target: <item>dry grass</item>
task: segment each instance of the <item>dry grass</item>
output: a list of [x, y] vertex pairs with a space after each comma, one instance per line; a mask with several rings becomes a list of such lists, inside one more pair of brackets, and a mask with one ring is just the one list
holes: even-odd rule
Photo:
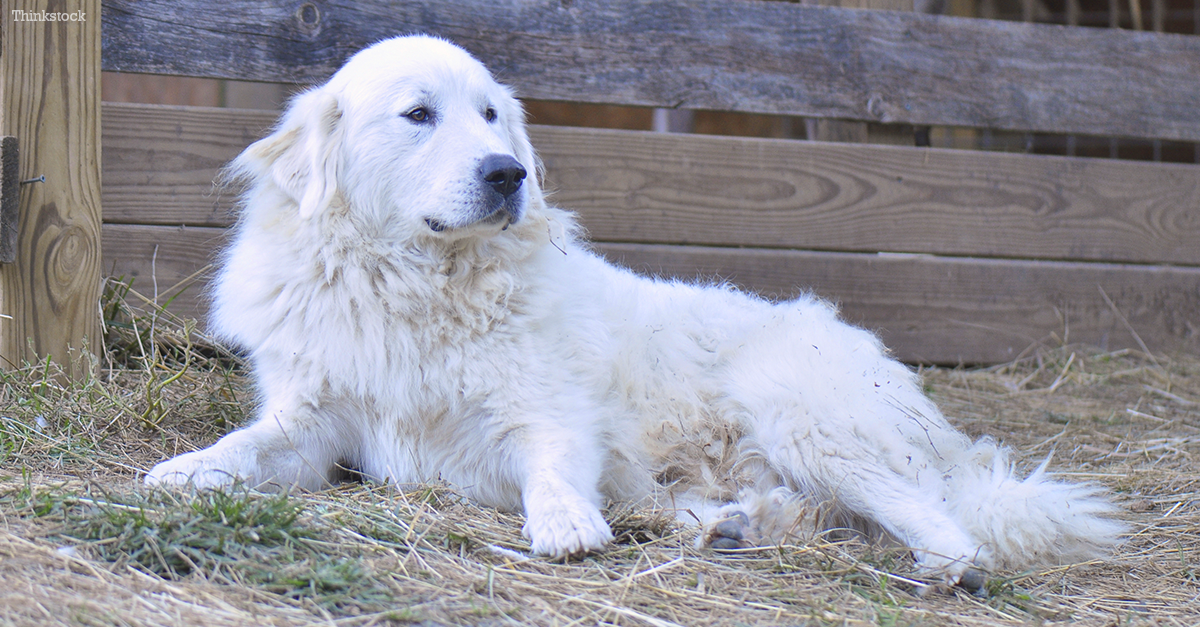
[[910, 557], [851, 538], [823, 538], [806, 545], [717, 553], [692, 549], [692, 534], [655, 507], [615, 508], [608, 514], [619, 540], [605, 553], [567, 562], [529, 557], [520, 516], [475, 507], [445, 486], [348, 485], [320, 494], [262, 495], [239, 489], [189, 496], [143, 490], [138, 475], [153, 463], [177, 452], [207, 444], [243, 420], [250, 395], [238, 360], [177, 321], [144, 317], [121, 306], [124, 288], [116, 286], [106, 308], [106, 351], [95, 380], [66, 384], [49, 363], [0, 374], [0, 625], [191, 625], [396, 624], [641, 625], [770, 624], [986, 625], [1042, 623], [1191, 625], [1200, 621], [1200, 511], [1196, 506], [1200, 483], [1200, 359], [1065, 347], [990, 369], [933, 369], [923, 372], [930, 391], [960, 426], [973, 435], [993, 434], [1012, 445], [1029, 466], [1054, 453], [1053, 467], [1065, 475], [1105, 483], [1117, 492], [1135, 532], [1111, 560], [1029, 572], [994, 574], [986, 597], [936, 590], [912, 577]]

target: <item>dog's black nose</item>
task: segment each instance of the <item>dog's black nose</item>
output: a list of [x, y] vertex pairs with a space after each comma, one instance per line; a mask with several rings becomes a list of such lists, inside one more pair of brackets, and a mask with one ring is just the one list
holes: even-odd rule
[[517, 191], [527, 174], [526, 169], [512, 156], [500, 154], [492, 154], [483, 158], [480, 165], [480, 173], [485, 182], [501, 195], [507, 198]]

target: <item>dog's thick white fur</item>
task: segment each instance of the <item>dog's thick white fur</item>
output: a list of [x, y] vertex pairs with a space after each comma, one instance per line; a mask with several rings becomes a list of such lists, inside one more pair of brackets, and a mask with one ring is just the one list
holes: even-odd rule
[[146, 476], [149, 483], [223, 486], [235, 481], [321, 489], [344, 464], [373, 479], [405, 483], [444, 479], [484, 505], [524, 512], [533, 552], [557, 557], [602, 549], [613, 537], [600, 511], [606, 500], [629, 501], [657, 494], [704, 519], [703, 540], [718, 546], [777, 541], [805, 522], [874, 526], [912, 549], [920, 566], [954, 584], [970, 566], [1001, 568], [1090, 556], [1113, 544], [1123, 528], [1099, 487], [1053, 481], [1042, 466], [1022, 480], [996, 442], [970, 440], [948, 424], [909, 369], [891, 358], [874, 335], [839, 321], [834, 307], [811, 296], [776, 304], [725, 287], [646, 279], [607, 263], [587, 248], [571, 214], [545, 204], [519, 103], [476, 60], [447, 41], [419, 36], [390, 39], [358, 53], [327, 83], [295, 98], [274, 133], [249, 147], [231, 166], [248, 184], [240, 220], [216, 284], [213, 327], [247, 351], [263, 399], [256, 422], [209, 447], [160, 463]]

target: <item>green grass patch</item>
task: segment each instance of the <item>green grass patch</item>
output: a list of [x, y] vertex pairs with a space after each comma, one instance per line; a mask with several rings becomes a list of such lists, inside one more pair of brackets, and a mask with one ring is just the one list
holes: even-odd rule
[[307, 513], [305, 501], [287, 494], [262, 494], [237, 486], [229, 489], [182, 493], [157, 490], [108, 491], [95, 486], [76, 491], [63, 487], [32, 487], [27, 485], [0, 497], [0, 503], [21, 515], [53, 525], [55, 538], [89, 557], [111, 563], [117, 571], [126, 566], [170, 580], [199, 578], [212, 582], [251, 586], [286, 598], [310, 601], [318, 606], [341, 613], [351, 610], [381, 610], [390, 597], [386, 584], [376, 576], [356, 545], [327, 541], [332, 529]]

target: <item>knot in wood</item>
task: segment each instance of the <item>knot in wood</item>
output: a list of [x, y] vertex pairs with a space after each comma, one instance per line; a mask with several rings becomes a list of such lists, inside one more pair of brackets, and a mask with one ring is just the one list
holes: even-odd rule
[[320, 25], [322, 16], [319, 8], [313, 2], [305, 2], [298, 7], [295, 13], [295, 16], [302, 31], [314, 32]]

